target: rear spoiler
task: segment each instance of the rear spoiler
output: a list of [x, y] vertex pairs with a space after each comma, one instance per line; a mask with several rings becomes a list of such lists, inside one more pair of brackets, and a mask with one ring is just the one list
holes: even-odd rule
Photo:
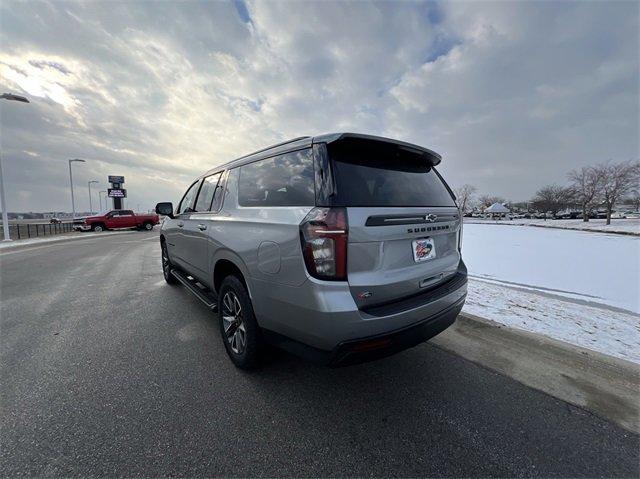
[[422, 156], [429, 165], [434, 166], [438, 165], [442, 160], [441, 155], [429, 149], [413, 144], [393, 139], [377, 136], [353, 133], [336, 133], [318, 136], [313, 138], [313, 143], [331, 143], [349, 139], [353, 139], [366, 141], [386, 143], [395, 145], [404, 150]]

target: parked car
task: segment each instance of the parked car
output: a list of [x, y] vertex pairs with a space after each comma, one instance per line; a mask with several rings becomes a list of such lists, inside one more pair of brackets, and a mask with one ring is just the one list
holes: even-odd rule
[[134, 228], [148, 230], [152, 230], [154, 226], [160, 222], [157, 214], [143, 214], [135, 213], [131, 210], [113, 210], [103, 215], [92, 216], [74, 220], [73, 225], [74, 230], [99, 232], [110, 229], [129, 229]]
[[169, 284], [181, 283], [212, 309], [219, 311], [219, 325], [224, 346], [233, 363], [242, 369], [258, 366], [264, 345], [268, 343], [318, 362], [334, 366], [356, 363], [392, 354], [425, 341], [452, 325], [466, 298], [467, 271], [461, 257], [462, 224], [453, 194], [436, 169], [442, 158], [437, 153], [419, 146], [385, 138], [340, 132], [316, 137], [301, 137], [257, 152], [208, 171], [192, 183], [175, 209], [171, 203], [158, 203], [156, 213], [167, 216], [161, 225], [160, 242], [164, 277]]
[[553, 218], [556, 219], [577, 219], [582, 216], [580, 212], [576, 211], [573, 211], [565, 210], [555, 214]]
[[63, 222], [58, 218], [54, 217], [53, 217], [54, 218], [50, 218], [50, 224], [59, 224]]

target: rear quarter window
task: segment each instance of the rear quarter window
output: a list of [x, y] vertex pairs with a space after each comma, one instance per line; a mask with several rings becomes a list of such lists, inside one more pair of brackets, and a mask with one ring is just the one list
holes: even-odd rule
[[240, 206], [248, 207], [255, 206], [265, 207], [272, 206], [315, 206], [315, 193], [313, 159], [311, 149], [305, 149], [254, 162], [240, 167], [238, 199]]

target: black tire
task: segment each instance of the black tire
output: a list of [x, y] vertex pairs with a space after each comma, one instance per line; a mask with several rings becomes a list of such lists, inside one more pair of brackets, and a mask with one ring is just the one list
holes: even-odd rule
[[166, 244], [163, 240], [161, 243], [161, 258], [163, 273], [164, 278], [167, 283], [171, 285], [176, 285], [180, 282], [176, 278], [171, 272], [172, 266], [170, 261]]
[[146, 222], [142, 225], [142, 229], [149, 231], [153, 230], [153, 226], [155, 226], [150, 222]]
[[91, 229], [94, 232], [99, 232], [97, 233], [104, 231], [106, 228], [101, 224], [92, 224]]
[[[256, 320], [252, 305], [247, 290], [238, 277], [230, 275], [223, 280], [218, 296], [218, 312], [220, 329], [222, 340], [228, 355], [235, 366], [241, 369], [249, 370], [257, 368], [261, 361], [264, 348], [261, 330]], [[229, 299], [234, 307], [232, 311], [229, 307]], [[232, 324], [231, 320], [232, 314], [236, 315]], [[239, 305], [240, 309], [239, 314], [235, 314]], [[238, 300], [236, 305], [234, 298]]]

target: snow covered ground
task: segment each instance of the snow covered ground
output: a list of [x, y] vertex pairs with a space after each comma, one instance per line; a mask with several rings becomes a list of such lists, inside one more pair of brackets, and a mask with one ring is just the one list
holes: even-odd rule
[[640, 238], [590, 232], [465, 223], [463, 253], [470, 274], [469, 295], [464, 311], [507, 325], [535, 332], [625, 359], [640, 363]]
[[465, 224], [492, 224], [543, 227], [595, 231], [611, 233], [618, 233], [635, 234], [640, 235], [640, 219], [635, 218], [617, 219], [612, 219], [611, 225], [606, 225], [606, 220], [602, 219], [591, 219], [588, 223], [578, 219], [570, 220], [561, 220], [525, 219], [503, 220], [496, 220], [477, 218], [464, 218]]

